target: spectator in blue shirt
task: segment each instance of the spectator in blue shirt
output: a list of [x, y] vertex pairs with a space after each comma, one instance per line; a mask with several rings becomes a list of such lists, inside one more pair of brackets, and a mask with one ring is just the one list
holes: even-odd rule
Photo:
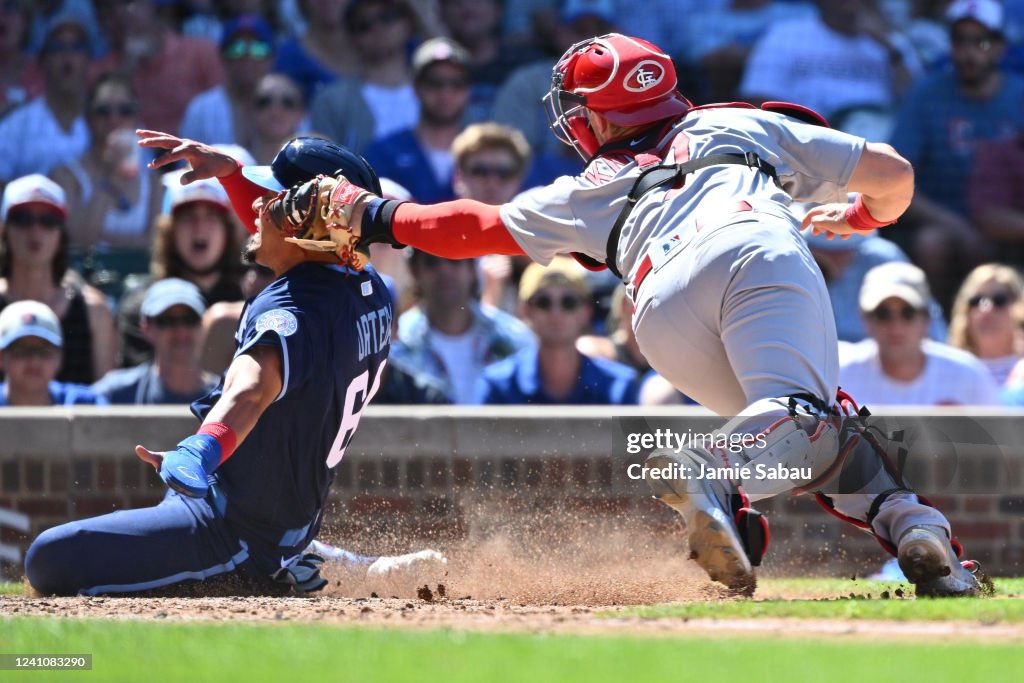
[[62, 361], [63, 339], [59, 320], [54, 312], [42, 302], [23, 300], [9, 304], [0, 314], [0, 361], [7, 380], [0, 385], [0, 406], [35, 406], [93, 404], [106, 405], [106, 401], [96, 395], [85, 385], [57, 382], [55, 378]]
[[419, 116], [415, 125], [379, 139], [366, 148], [364, 155], [380, 176], [390, 178], [405, 187], [418, 202], [427, 204], [455, 199], [452, 183], [454, 167], [452, 144], [462, 128], [469, 97], [470, 79], [467, 55], [461, 47], [449, 39], [437, 38], [424, 42], [412, 56], [413, 87], [419, 106]]
[[524, 350], [485, 369], [477, 389], [481, 404], [637, 404], [637, 372], [630, 367], [606, 359], [584, 355], [577, 350], [576, 341], [589, 327], [592, 311], [591, 295], [580, 267], [568, 258], [556, 258], [548, 268], [533, 263], [526, 269], [520, 281], [519, 295], [521, 314], [538, 338], [538, 347]]
[[206, 309], [201, 291], [192, 283], [176, 277], [158, 281], [149, 287], [141, 306], [142, 332], [153, 345], [154, 355], [152, 360], [130, 368], [112, 370], [93, 385], [93, 389], [114, 404], [188, 404], [209, 392], [216, 384], [216, 376], [201, 370], [198, 350], [202, 317]]

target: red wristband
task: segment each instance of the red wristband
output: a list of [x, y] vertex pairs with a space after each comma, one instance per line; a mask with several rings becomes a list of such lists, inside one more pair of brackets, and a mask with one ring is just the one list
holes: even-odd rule
[[895, 220], [883, 222], [879, 221], [872, 216], [863, 200], [863, 195], [858, 195], [855, 201], [846, 210], [844, 217], [847, 222], [853, 229], [867, 231], [891, 225], [896, 222]]
[[221, 447], [221, 456], [219, 464], [221, 464], [229, 458], [236, 448], [237, 444], [237, 436], [232, 428], [223, 422], [212, 422], [201, 426], [196, 434], [206, 434], [214, 438]]

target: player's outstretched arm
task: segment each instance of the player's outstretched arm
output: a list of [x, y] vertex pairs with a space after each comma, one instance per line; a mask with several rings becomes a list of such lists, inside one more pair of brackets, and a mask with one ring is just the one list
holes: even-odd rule
[[208, 489], [207, 478], [221, 464], [230, 457], [237, 445], [247, 437], [263, 413], [279, 394], [283, 383], [280, 349], [274, 346], [256, 345], [233, 360], [226, 373], [223, 394], [210, 411], [196, 434], [186, 438], [172, 451], [156, 452], [139, 445], [135, 449], [138, 457], [156, 468], [161, 478], [168, 486], [185, 495], [204, 498]]
[[850, 191], [860, 193], [853, 204], [842, 203], [821, 205], [808, 212], [803, 221], [802, 228], [811, 227], [815, 234], [825, 233], [847, 237], [852, 234], [867, 232], [894, 223], [910, 206], [914, 190], [914, 173], [911, 164], [886, 143], [868, 143], [865, 147], [848, 185]]

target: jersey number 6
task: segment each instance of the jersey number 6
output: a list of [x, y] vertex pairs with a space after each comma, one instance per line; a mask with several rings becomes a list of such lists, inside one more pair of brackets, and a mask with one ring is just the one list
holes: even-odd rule
[[340, 462], [351, 439], [359, 423], [362, 411], [379, 389], [381, 379], [386, 363], [385, 359], [378, 367], [371, 387], [367, 393], [369, 382], [369, 370], [365, 371], [351, 381], [346, 391], [342, 421], [328, 456], [326, 464], [329, 468], [333, 468]]

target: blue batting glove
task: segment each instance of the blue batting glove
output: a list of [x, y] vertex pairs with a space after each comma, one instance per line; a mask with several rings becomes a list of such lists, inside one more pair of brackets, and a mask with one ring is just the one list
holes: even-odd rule
[[172, 489], [184, 495], [195, 498], [204, 498], [208, 490], [208, 477], [220, 463], [222, 450], [218, 441], [208, 434], [196, 434], [181, 441], [175, 450], [166, 452], [159, 473], [162, 480]]

